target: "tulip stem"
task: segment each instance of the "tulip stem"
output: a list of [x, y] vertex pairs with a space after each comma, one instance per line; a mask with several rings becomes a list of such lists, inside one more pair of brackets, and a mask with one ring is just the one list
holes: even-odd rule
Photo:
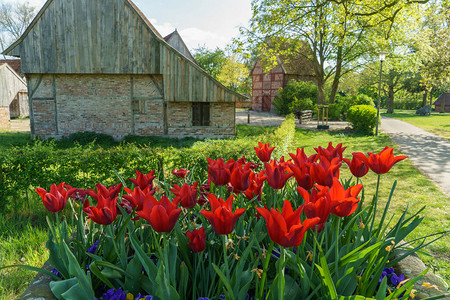
[[228, 262], [227, 247], [226, 243], [227, 241], [227, 235], [222, 235], [223, 243], [223, 250], [224, 260], [226, 275], [229, 280], [229, 278], [230, 274]]
[[370, 232], [372, 232], [373, 227], [375, 220], [377, 209], [378, 195], [379, 191], [379, 187], [381, 175], [379, 174], [378, 174], [376, 190], [376, 193], [372, 203], [373, 209], [373, 218], [371, 223]]
[[272, 239], [268, 250], [266, 253], [266, 255], [263, 267], [263, 271], [260, 286], [259, 295], [259, 299], [263, 299], [264, 289], [265, 282], [267, 275], [268, 271], [268, 267], [271, 256], [273, 250], [274, 244], [273, 240]]

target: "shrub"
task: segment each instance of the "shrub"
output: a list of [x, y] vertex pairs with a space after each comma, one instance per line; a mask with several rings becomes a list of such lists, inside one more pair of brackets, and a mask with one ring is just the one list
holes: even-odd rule
[[347, 120], [351, 123], [354, 130], [361, 133], [368, 134], [373, 134], [373, 129], [376, 127], [377, 111], [373, 106], [367, 105], [356, 105], [349, 108], [347, 116]]
[[329, 110], [328, 115], [330, 120], [340, 120], [342, 119], [342, 115], [344, 111], [344, 106], [342, 103], [336, 102], [335, 103], [329, 104]]
[[[280, 91], [273, 101], [273, 104], [275, 112], [280, 115], [286, 115], [293, 112], [290, 104], [296, 100], [303, 99], [317, 99], [317, 86], [312, 82], [306, 82], [291, 80], [286, 86], [286, 87], [280, 90]], [[304, 104], [309, 104], [307, 100]]]
[[66, 137], [67, 141], [68, 141], [72, 143], [76, 142], [82, 145], [85, 145], [90, 143], [105, 144], [114, 144], [115, 142], [114, 138], [111, 136], [106, 134], [93, 132], [89, 132], [85, 131], [87, 132], [80, 132], [71, 134], [67, 139]]
[[314, 107], [314, 103], [313, 99], [309, 98], [302, 98], [298, 99], [298, 98], [294, 96], [294, 101], [289, 104], [289, 110], [290, 112], [294, 112], [300, 110], [312, 110]]

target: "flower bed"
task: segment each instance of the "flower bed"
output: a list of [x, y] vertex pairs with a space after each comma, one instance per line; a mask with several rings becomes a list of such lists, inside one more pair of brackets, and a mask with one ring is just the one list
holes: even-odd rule
[[[41, 270], [56, 280], [49, 285], [57, 299], [252, 299], [321, 299], [382, 299], [407, 298], [413, 291], [413, 285], [420, 277], [402, 279], [398, 272], [393, 276], [390, 268], [428, 243], [422, 244], [395, 257], [394, 253], [401, 248], [402, 240], [421, 223], [417, 212], [411, 216], [406, 211], [395, 225], [389, 223], [387, 214], [390, 198], [384, 208], [378, 207], [378, 190], [372, 198], [365, 195], [361, 179], [370, 169], [381, 176], [405, 156], [394, 156], [392, 148], [386, 148], [377, 154], [354, 153], [352, 160], [344, 159], [342, 145], [315, 148], [317, 153], [308, 157], [301, 148], [288, 159], [271, 159], [273, 148], [261, 142], [254, 150], [260, 161], [251, 162], [243, 157], [237, 160], [207, 159], [208, 177], [204, 179], [193, 176], [188, 170], [175, 169], [171, 178], [156, 179], [156, 172], [142, 173], [136, 170], [136, 177], [109, 188], [97, 183], [96, 190], [75, 189], [63, 183], [51, 186], [50, 191], [37, 189], [47, 209], [55, 213], [54, 218], [49, 218], [49, 261], [55, 272]], [[339, 178], [341, 163], [347, 163], [356, 179]], [[70, 219], [61, 218], [60, 213], [64, 209], [71, 209]]]

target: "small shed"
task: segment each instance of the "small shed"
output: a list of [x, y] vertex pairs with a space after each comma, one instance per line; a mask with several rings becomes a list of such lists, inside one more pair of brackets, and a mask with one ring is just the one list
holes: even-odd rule
[[31, 135], [43, 138], [58, 138], [82, 131], [89, 131], [108, 134], [120, 140], [127, 135], [145, 135], [179, 137], [191, 136], [200, 138], [213, 137], [230, 137], [235, 135], [235, 103], [243, 96], [227, 88], [213, 78], [185, 55], [166, 42], [145, 16], [131, 0], [48, 0], [21, 37], [3, 52], [22, 59], [22, 71], [27, 78], [30, 101], [30, 119]]
[[[250, 75], [252, 76], [252, 109], [258, 111], [273, 111], [272, 101], [277, 95], [280, 88], [284, 88], [290, 80], [305, 81], [310, 81], [317, 82], [312, 64], [304, 55], [297, 55], [294, 57], [286, 57], [279, 55], [277, 58], [277, 65], [268, 72], [265, 72], [265, 65], [263, 60], [259, 59], [256, 61]], [[307, 53], [310, 49], [307, 43], [303, 43], [304, 52]]]
[[435, 111], [437, 112], [441, 112], [443, 103], [445, 103], [444, 106], [444, 112], [450, 112], [450, 93], [442, 93], [433, 104], [434, 106], [435, 104]]
[[3, 63], [5, 64], [0, 64], [0, 128], [9, 128], [10, 117], [28, 116], [29, 114], [27, 91], [27, 84], [13, 69], [9, 64]]

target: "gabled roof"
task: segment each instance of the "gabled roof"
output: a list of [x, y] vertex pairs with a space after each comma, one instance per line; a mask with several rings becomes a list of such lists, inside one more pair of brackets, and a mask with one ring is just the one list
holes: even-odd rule
[[5, 64], [0, 64], [0, 86], [3, 86], [0, 90], [0, 106], [9, 106], [13, 100], [16, 96], [18, 92], [26, 90], [26, 83], [8, 64], [4, 63]]
[[5, 63], [9, 65], [16, 73], [20, 75], [21, 73], [21, 63], [20, 59], [0, 59], [0, 65]]
[[442, 105], [442, 103], [444, 100], [445, 98], [445, 106], [450, 106], [450, 93], [444, 93], [442, 94], [441, 94], [433, 104], [434, 105]]
[[164, 40], [175, 49], [185, 56], [193, 62], [198, 65], [198, 64], [186, 45], [183, 40], [181, 36], [178, 32], [176, 28], [175, 31], [164, 37]]

